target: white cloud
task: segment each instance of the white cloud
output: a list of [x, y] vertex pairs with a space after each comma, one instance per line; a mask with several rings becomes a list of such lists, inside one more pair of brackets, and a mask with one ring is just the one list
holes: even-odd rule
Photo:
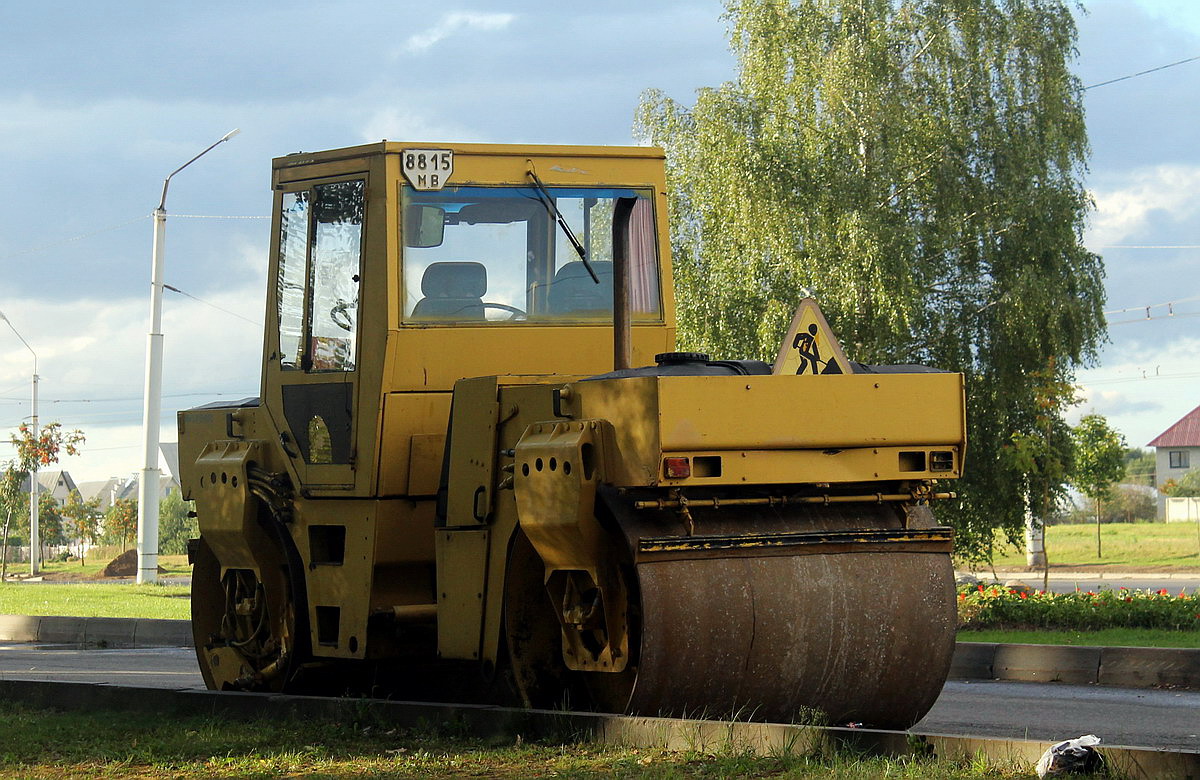
[[1134, 171], [1122, 186], [1105, 191], [1099, 190], [1093, 193], [1097, 207], [1086, 235], [1086, 244], [1095, 250], [1111, 245], [1125, 243], [1149, 227], [1153, 216], [1164, 213], [1173, 221], [1180, 222], [1196, 217], [1200, 212], [1200, 200], [1196, 196], [1200, 188], [1200, 167], [1180, 164], [1172, 164]]
[[365, 141], [370, 142], [384, 139], [398, 141], [485, 141], [464, 126], [456, 123], [442, 123], [424, 116], [410, 108], [402, 110], [394, 107], [385, 107], [374, 112], [366, 121], [361, 135]]
[[[141, 426], [148, 302], [142, 297], [114, 299], [45, 300], [12, 302], [5, 313], [38, 353], [40, 381], [39, 415], [41, 422], [61, 421], [66, 428], [81, 428], [88, 437], [80, 455], [62, 461], [78, 482], [130, 474], [141, 466]], [[258, 394], [262, 328], [193, 299], [174, 296], [164, 300], [164, 364], [162, 441], [175, 440], [174, 419], [176, 411], [220, 398], [232, 398]], [[12, 335], [0, 333], [0, 461], [12, 456], [6, 435], [30, 415], [31, 356]], [[221, 308], [261, 321], [263, 306], [263, 279], [248, 272], [214, 301]]]
[[516, 17], [512, 13], [483, 13], [455, 12], [446, 15], [434, 26], [409, 37], [404, 44], [403, 51], [409, 54], [419, 54], [428, 50], [443, 40], [464, 29], [491, 31], [506, 28]]

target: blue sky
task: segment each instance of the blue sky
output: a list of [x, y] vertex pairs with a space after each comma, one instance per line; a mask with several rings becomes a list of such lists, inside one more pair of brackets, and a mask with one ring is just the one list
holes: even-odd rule
[[[0, 308], [39, 353], [42, 418], [84, 428], [90, 440], [84, 455], [65, 463], [77, 478], [98, 479], [138, 469], [152, 211], [165, 175], [235, 126], [243, 132], [171, 181], [165, 281], [195, 298], [167, 292], [165, 315], [164, 439], [171, 440], [175, 410], [211, 400], [257, 394], [268, 225], [270, 159], [285, 153], [388, 140], [629, 144], [633, 111], [642, 89], [655, 86], [688, 103], [699, 87], [720, 84], [734, 73], [719, 2], [609, 2], [594, 10], [541, 1], [474, 3], [359, 2], [353, 6], [303, 1], [283, 5], [248, 3], [52, 2], [7, 7], [0, 42]], [[1087, 399], [1080, 409], [1105, 413], [1133, 444], [1142, 445], [1200, 402], [1200, 339], [1195, 334], [1200, 308], [1200, 153], [1196, 141], [1200, 61], [1087, 92], [1087, 110], [1094, 155], [1088, 182], [1098, 203], [1086, 241], [1107, 259], [1110, 310], [1111, 338], [1099, 366], [1080, 375]], [[1087, 85], [1200, 54], [1200, 5], [1189, 0], [1097, 0], [1080, 17], [1079, 75]], [[29, 353], [0, 328], [0, 430], [9, 430], [28, 414]]]

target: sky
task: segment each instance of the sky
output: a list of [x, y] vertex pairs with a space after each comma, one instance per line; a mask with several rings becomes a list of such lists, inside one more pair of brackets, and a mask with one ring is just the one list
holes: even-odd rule
[[[99, 3], [48, 0], [40, 4], [8, 4], [0, 39], [0, 308], [37, 354], [41, 419], [86, 432], [84, 451], [62, 463], [79, 482], [131, 474], [141, 467], [141, 416], [148, 323], [152, 219], [165, 176], [233, 128], [242, 131], [172, 179], [167, 202], [165, 277], [164, 326], [163, 441], [173, 441], [175, 411], [215, 400], [257, 396], [269, 230], [270, 160], [284, 154], [380, 141], [628, 144], [640, 92], [653, 86], [690, 105], [698, 88], [718, 85], [735, 75], [720, 1], [610, 1], [596, 7], [536, 0], [464, 3], [362, 2], [350, 5], [317, 2]], [[1200, 402], [1200, 200], [1200, 149], [1194, 129], [1200, 124], [1199, 60], [1085, 92], [1092, 157], [1086, 183], [1097, 202], [1084, 242], [1106, 260], [1110, 338], [1096, 365], [1078, 373], [1085, 400], [1073, 414], [1103, 413], [1133, 446], [1143, 446]], [[1087, 86], [1200, 55], [1200, 4], [1190, 0], [1092, 0], [1079, 15], [1078, 75]], [[30, 415], [31, 354], [0, 321], [0, 431], [12, 430]]]

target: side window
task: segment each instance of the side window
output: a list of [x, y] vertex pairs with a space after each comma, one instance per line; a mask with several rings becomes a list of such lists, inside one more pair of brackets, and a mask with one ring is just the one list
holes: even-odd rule
[[1190, 452], [1186, 451], [1169, 451], [1169, 467], [1175, 469], [1180, 469], [1189, 468], [1190, 458], [1189, 459]]
[[356, 346], [365, 185], [363, 179], [317, 185], [306, 191], [284, 193], [282, 197], [277, 285], [277, 318], [280, 367], [286, 370], [303, 369], [312, 372], [353, 371], [356, 364]]
[[283, 195], [279, 257], [277, 308], [279, 334], [280, 364], [283, 369], [300, 369], [300, 355], [303, 339], [304, 292], [307, 263], [309, 192], [290, 192]]
[[363, 216], [363, 180], [355, 180], [314, 187], [316, 216], [312, 245], [310, 356], [312, 371], [354, 371]]

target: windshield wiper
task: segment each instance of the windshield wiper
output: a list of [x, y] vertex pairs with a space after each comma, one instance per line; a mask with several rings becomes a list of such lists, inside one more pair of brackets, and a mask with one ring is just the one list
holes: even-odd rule
[[586, 251], [555, 204], [547, 189], [533, 170], [529, 170], [528, 175], [532, 180], [539, 194], [539, 198], [549, 214], [553, 216], [567, 238], [579, 256], [594, 283], [600, 284], [599, 277], [588, 260]]

